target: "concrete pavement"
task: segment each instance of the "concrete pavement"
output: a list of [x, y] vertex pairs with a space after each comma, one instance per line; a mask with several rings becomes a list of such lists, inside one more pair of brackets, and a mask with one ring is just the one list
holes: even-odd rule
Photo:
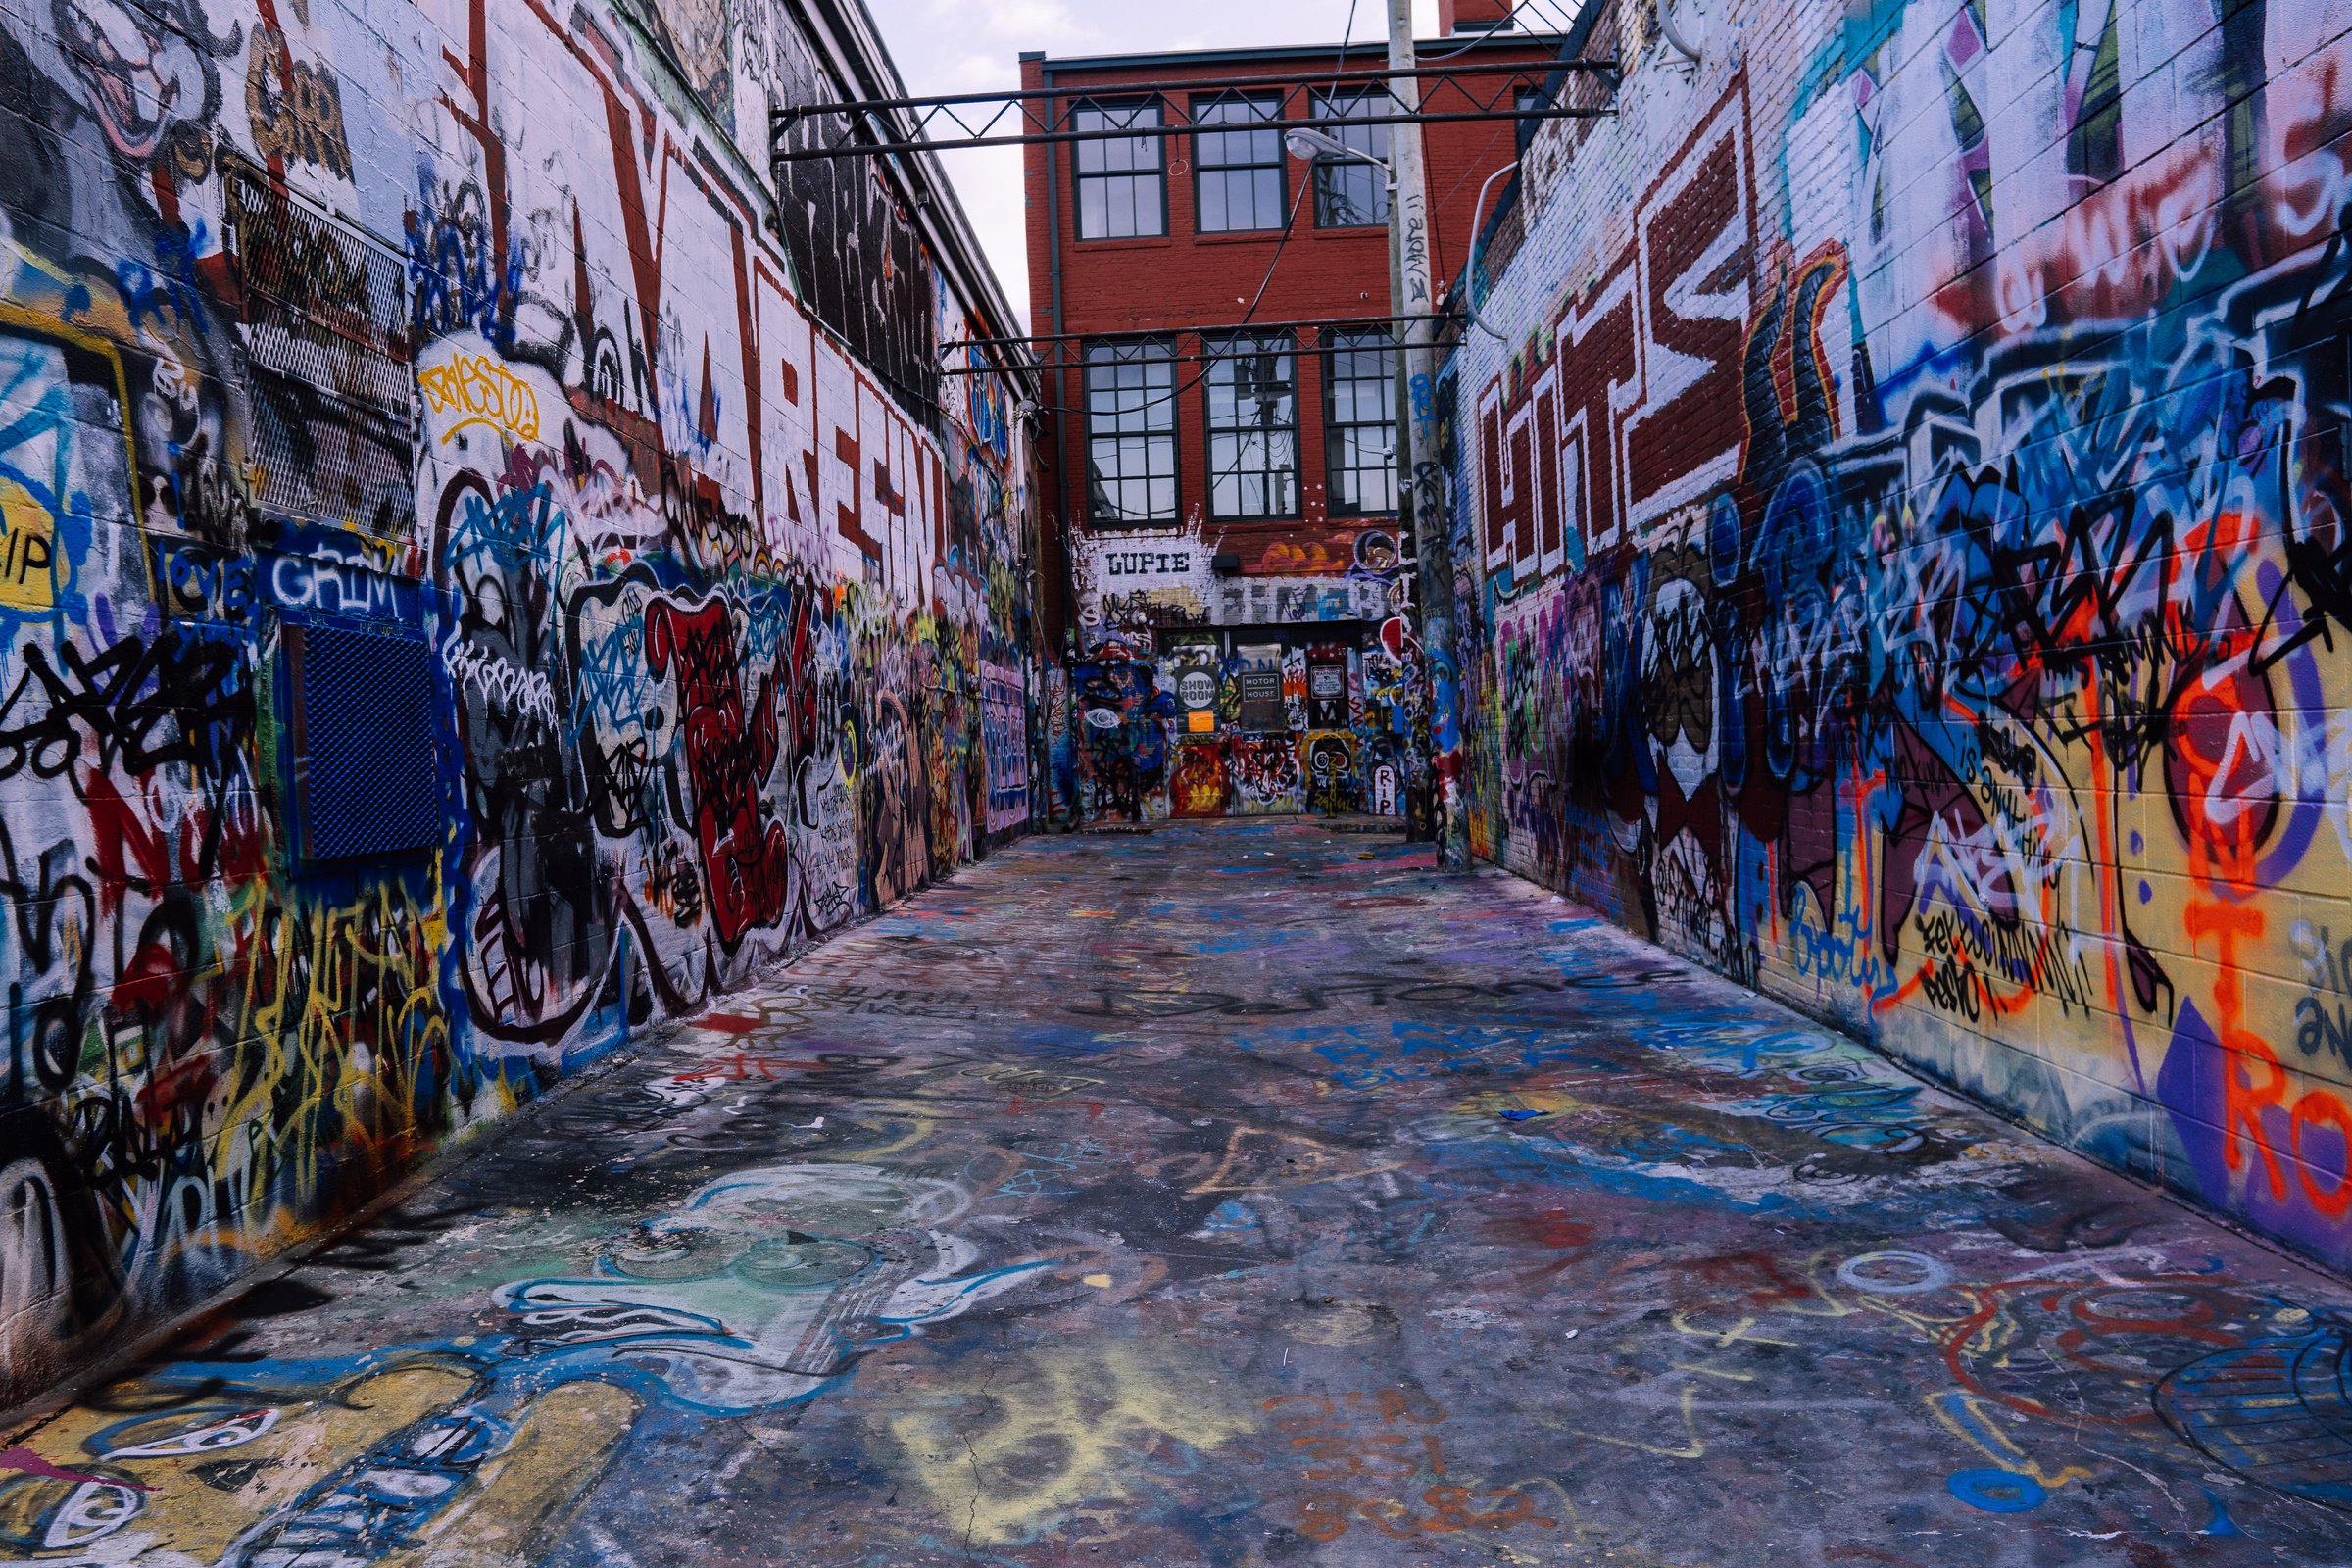
[[1448, 882], [1397, 842], [1270, 820], [1019, 845], [805, 959], [670, 1041], [555, 1097], [384, 1217], [0, 1452], [0, 1560], [155, 1565], [1128, 1564], [2063, 1565], [2352, 1564], [2352, 1292], [1916, 1083], [1865, 1051], [1493, 872]]

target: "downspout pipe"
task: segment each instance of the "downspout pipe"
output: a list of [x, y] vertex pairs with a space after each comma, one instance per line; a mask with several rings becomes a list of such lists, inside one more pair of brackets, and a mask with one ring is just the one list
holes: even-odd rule
[[[1083, 406], [1083, 391], [1077, 400], [1070, 398], [1066, 358], [1057, 352], [1050, 371], [1052, 378], [1051, 405], [1056, 441], [1057, 532], [1062, 569], [1054, 588], [1058, 597], [1065, 657], [1072, 644], [1077, 613], [1071, 496], [1069, 423], [1071, 409]], [[1044, 149], [1048, 182], [1048, 213], [1052, 330], [1057, 341], [1066, 330], [1064, 318], [1064, 245], [1059, 214], [1060, 147], [1048, 143]], [[1046, 763], [1047, 795], [1051, 816], [1053, 756], [1050, 726]], [[1041, 68], [1041, 83], [1051, 90], [1055, 84], [1055, 73], [1050, 65]], [[1068, 831], [1077, 831], [1084, 814], [1074, 799]], [[1075, 703], [1065, 680], [1064, 701]], [[1059, 715], [1065, 726], [1075, 714]]]

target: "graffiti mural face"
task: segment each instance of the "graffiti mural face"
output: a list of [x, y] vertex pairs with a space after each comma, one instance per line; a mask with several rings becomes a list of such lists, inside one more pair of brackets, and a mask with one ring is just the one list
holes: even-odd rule
[[[2155, 4], [2119, 31], [2111, 9], [2030, 6], [1998, 26], [1898, 4], [1874, 21], [1868, 50], [1830, 67], [1828, 24], [1757, 22], [1753, 51], [1678, 84], [1659, 73], [1628, 79], [1606, 125], [1547, 128], [1531, 151], [1529, 236], [1495, 295], [1511, 339], [1462, 350], [1463, 485], [1482, 566], [1464, 677], [1486, 842], [1502, 862], [1587, 897], [1640, 932], [1863, 1032], [2104, 1160], [2150, 1172], [2331, 1263], [2352, 1259], [2352, 1070], [2327, 1046], [2330, 972], [2300, 961], [2320, 924], [2352, 929], [2333, 741], [2352, 692], [2342, 595], [2345, 368], [2336, 343], [2352, 279], [2340, 158], [2297, 137], [2345, 124], [2343, 41], [2293, 7], [2257, 8], [2216, 31], [2201, 8]], [[2075, 65], [1990, 117], [1991, 93], [2049, 38]], [[2205, 83], [2183, 100], [2138, 91], [2177, 47], [2191, 50]], [[2013, 154], [2033, 138], [2066, 154], [2044, 166]]]
[[141, 165], [153, 158], [172, 125], [184, 122], [198, 125], [220, 108], [218, 57], [238, 52], [237, 28], [232, 21], [227, 37], [215, 38], [203, 8], [190, 4], [160, 7], [153, 11], [106, 0], [54, 0], [50, 19], [63, 56], [71, 62], [81, 96], [116, 154]]

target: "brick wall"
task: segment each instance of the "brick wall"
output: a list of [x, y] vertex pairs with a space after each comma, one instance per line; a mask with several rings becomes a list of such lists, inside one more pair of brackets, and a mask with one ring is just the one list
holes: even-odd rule
[[[1397, 812], [1426, 685], [1406, 618], [1411, 567], [1393, 509], [1354, 513], [1332, 501], [1326, 443], [1326, 340], [1312, 329], [1296, 332], [1297, 504], [1277, 516], [1239, 519], [1212, 514], [1203, 367], [1186, 360], [1174, 366], [1178, 515], [1162, 528], [1101, 527], [1090, 514], [1080, 340], [1056, 348], [1071, 368], [1050, 375], [1041, 506], [1050, 518], [1068, 513], [1076, 613], [1071, 697], [1078, 705], [1063, 750], [1082, 817], [1199, 815], [1316, 808]], [[1286, 157], [1283, 170], [1291, 231], [1202, 232], [1190, 133], [1164, 140], [1165, 233], [1138, 238], [1080, 240], [1071, 147], [1036, 145], [1025, 150], [1032, 310], [1037, 329], [1089, 339], [1164, 335], [1188, 358], [1200, 350], [1200, 330], [1252, 322], [1381, 320], [1392, 309], [1386, 225], [1318, 228], [1307, 164]], [[1187, 84], [1250, 76], [1315, 87], [1343, 68], [1337, 53], [1287, 50], [1086, 62], [1023, 59], [1023, 85], [1127, 101], [1156, 91], [1172, 119], [1216, 91]], [[1516, 121], [1443, 121], [1426, 126], [1435, 273], [1442, 284], [1462, 268], [1482, 185], [1514, 157]], [[1483, 74], [1424, 89], [1438, 113], [1510, 102], [1513, 85], [1540, 85], [1558, 45], [1515, 39], [1476, 45], [1475, 61], [1518, 62], [1527, 74]], [[1281, 679], [1291, 738], [1239, 728], [1244, 686]], [[1358, 34], [1344, 66], [1360, 74], [1385, 62], [1385, 19]], [[1306, 690], [1317, 678], [1344, 686], [1344, 698], [1310, 705]], [[1286, 118], [1307, 119], [1313, 99], [1303, 90], [1283, 95]], [[1432, 57], [1463, 58], [1460, 43], [1431, 46]], [[1244, 654], [1289, 639], [1289, 654]], [[1183, 703], [1178, 687], [1189, 680], [1200, 703]]]
[[1614, 119], [1543, 133], [1485, 314], [1504, 339], [1470, 333], [1455, 358], [1464, 682], [1479, 852], [1596, 905], [1626, 926], [1851, 1030], [2102, 1161], [2163, 1183], [2340, 1269], [2352, 1255], [2352, 495], [2346, 491], [2350, 8], [2341, 2], [2182, 5], [1686, 3], [1673, 14], [1702, 37], [1695, 63], [1665, 42], [1651, 7], [1624, 5], [1603, 25], [1628, 65]]
[[768, 108], [839, 91], [785, 6], [421, 4], [0, 0], [0, 1408], [335, 1221], [446, 1141], [496, 1118], [651, 1021], [701, 1010], [775, 957], [950, 869], [1029, 815], [1028, 459], [998, 381], [936, 377], [941, 340], [1010, 325], [972, 318], [870, 165], [798, 166], [778, 202], [767, 177]]
[[[1386, 227], [1317, 228], [1311, 191], [1298, 201], [1288, 243], [1276, 232], [1201, 232], [1189, 133], [1166, 140], [1167, 233], [1156, 237], [1080, 241], [1074, 208], [1070, 146], [1026, 148], [1026, 208], [1036, 329], [1106, 337], [1239, 323], [1253, 300], [1255, 320], [1381, 318], [1392, 310]], [[1298, 363], [1300, 438], [1299, 507], [1294, 516], [1221, 529], [1207, 514], [1204, 417], [1198, 388], [1182, 397], [1179, 421], [1182, 520], [1223, 532], [1249, 571], [1281, 572], [1289, 562], [1328, 562], [1318, 571], [1345, 571], [1354, 522], [1326, 503], [1323, 363], [1307, 352]], [[1444, 122], [1426, 127], [1434, 223], [1433, 271], [1442, 284], [1466, 260], [1470, 220], [1484, 178], [1513, 158], [1515, 122]], [[1326, 58], [1266, 60], [1213, 55], [1082, 70], [1036, 56], [1023, 61], [1024, 87], [1056, 86], [1113, 96], [1151, 86], [1179, 108], [1196, 97], [1183, 81], [1259, 75], [1314, 83], [1343, 66], [1336, 54]], [[1083, 418], [1069, 420], [1069, 505], [1073, 527], [1087, 527]], [[1350, 71], [1375, 70], [1386, 59], [1383, 35], [1360, 36], [1344, 64]], [[1530, 84], [1543, 81], [1544, 47], [1482, 46], [1478, 59], [1521, 58], [1531, 65]], [[1488, 74], [1462, 77], [1464, 93], [1507, 99], [1510, 76]], [[1055, 411], [1079, 407], [1080, 379], [1074, 370], [1060, 379]], [[1308, 165], [1286, 158], [1287, 196], [1299, 199]], [[1301, 93], [1285, 104], [1289, 118], [1305, 119], [1309, 100]], [[1461, 113], [1471, 99], [1446, 89], [1441, 108]], [[1058, 202], [1049, 200], [1049, 169], [1058, 170]], [[1045, 454], [1058, 463], [1059, 437], [1049, 433]], [[1198, 366], [1185, 366], [1178, 381], [1190, 380]], [[1056, 247], [1060, 269], [1056, 318]], [[1047, 504], [1063, 505], [1057, 489]]]

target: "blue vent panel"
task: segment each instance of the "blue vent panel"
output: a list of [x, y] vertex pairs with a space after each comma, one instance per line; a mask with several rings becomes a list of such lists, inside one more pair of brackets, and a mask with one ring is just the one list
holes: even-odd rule
[[442, 834], [440, 791], [435, 760], [433, 662], [426, 642], [316, 622], [287, 628], [294, 664], [294, 768], [306, 860], [322, 861], [413, 852], [436, 845]]

